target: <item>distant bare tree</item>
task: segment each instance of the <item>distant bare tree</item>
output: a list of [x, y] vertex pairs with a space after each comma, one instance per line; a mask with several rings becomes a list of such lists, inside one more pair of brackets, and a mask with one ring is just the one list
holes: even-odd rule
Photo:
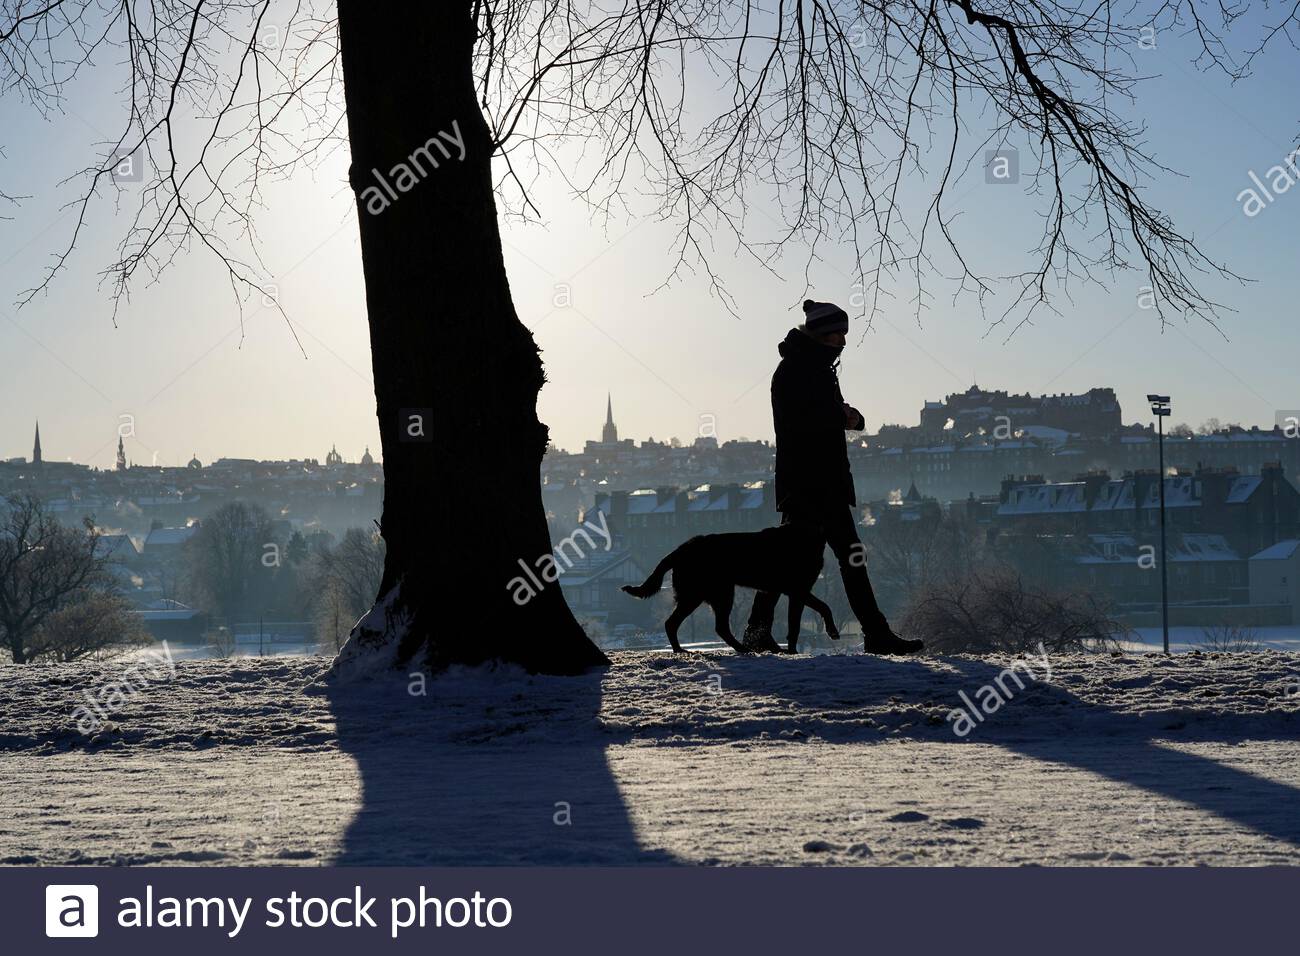
[[272, 548], [278, 548], [267, 513], [258, 505], [238, 501], [225, 504], [204, 519], [198, 531], [186, 544], [189, 582], [205, 605], [216, 613], [231, 630], [240, 615], [250, 613], [258, 599], [266, 596], [275, 565], [266, 563]]
[[372, 529], [350, 528], [335, 547], [323, 547], [311, 556], [308, 577], [308, 588], [315, 611], [318, 632], [329, 637], [322, 645], [338, 650], [341, 645], [341, 636], [346, 636], [354, 624], [370, 607], [383, 575], [385, 550], [383, 538]]
[[342, 597], [344, 605], [358, 617], [368, 609], [383, 573], [385, 549], [383, 539], [372, 529], [352, 528], [347, 530], [336, 546], [322, 548], [313, 555], [312, 579], [316, 588], [336, 590]]
[[45, 619], [34, 635], [28, 655], [30, 659], [50, 659], [66, 662], [94, 655], [111, 655], [153, 642], [139, 616], [121, 596], [103, 591], [82, 591]]
[[37, 632], [53, 616], [87, 590], [103, 586], [107, 583], [106, 560], [98, 547], [99, 535], [92, 520], [86, 518], [83, 529], [63, 527], [35, 497], [23, 496], [0, 501], [0, 589], [0, 632], [15, 664], [24, 664], [32, 659]]
[[927, 648], [939, 653], [1029, 653], [1041, 644], [1049, 652], [1099, 651], [1117, 647], [1116, 635], [1127, 629], [1113, 619], [1105, 605], [1087, 592], [1050, 592], [1028, 586], [1019, 575], [1005, 572], [978, 572], [936, 584], [917, 593], [904, 616], [900, 630], [904, 635], [924, 638]]
[[924, 509], [911, 520], [888, 514], [878, 517], [875, 524], [866, 529], [864, 539], [871, 576], [881, 591], [905, 603], [921, 590], [938, 581], [967, 574], [983, 560], [980, 529], [958, 515], [944, 514], [936, 501], [932, 508]]

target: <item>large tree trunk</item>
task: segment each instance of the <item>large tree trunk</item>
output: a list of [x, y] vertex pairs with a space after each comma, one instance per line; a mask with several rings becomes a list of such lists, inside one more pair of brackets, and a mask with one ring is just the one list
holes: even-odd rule
[[[504, 266], [491, 176], [489, 131], [476, 101], [472, 70], [475, 36], [471, 0], [439, 0], [393, 6], [361, 0], [338, 0], [339, 27], [352, 158], [350, 181], [357, 197], [374, 377], [385, 473], [382, 531], [388, 553], [377, 607], [356, 626], [336, 666], [341, 672], [373, 660], [433, 667], [500, 659], [547, 673], [573, 673], [607, 661], [578, 626], [557, 585], [547, 581], [534, 598], [518, 603], [509, 582], [552, 550], [539, 488], [539, 467], [549, 434], [536, 417], [536, 397], [545, 378], [535, 341], [516, 315]], [[393, 171], [401, 164], [414, 171], [414, 178]]]

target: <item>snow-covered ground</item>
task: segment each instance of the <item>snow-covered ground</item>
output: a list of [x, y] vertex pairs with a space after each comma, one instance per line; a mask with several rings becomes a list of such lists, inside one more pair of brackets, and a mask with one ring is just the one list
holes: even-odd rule
[[[1003, 660], [957, 657], [901, 660], [859, 656], [737, 658], [729, 654], [619, 654], [614, 667], [577, 679], [530, 677], [514, 671], [459, 671], [430, 682], [401, 675], [338, 687], [319, 682], [327, 662], [315, 657], [183, 661], [123, 680], [122, 663], [0, 667], [0, 766], [7, 812], [0, 816], [0, 863], [299, 863], [1072, 864], [1076, 863], [1233, 864], [1300, 863], [1300, 655], [1270, 654], [1028, 658], [1010, 679]], [[106, 700], [118, 708], [100, 729], [87, 714]]]
[[[1261, 647], [1285, 652], [1300, 653], [1300, 627], [1291, 626], [1269, 626], [1245, 629], [1250, 639], [1257, 641]], [[1170, 627], [1170, 653], [1183, 653], [1199, 649], [1206, 643], [1206, 628], [1190, 626]], [[1126, 648], [1133, 651], [1162, 651], [1163, 635], [1161, 627], [1135, 629], [1124, 643]]]
[[[176, 660], [215, 660], [227, 658], [272, 657], [298, 657], [318, 655], [319, 645], [315, 643], [280, 641], [260, 645], [254, 642], [241, 642], [225, 655], [211, 645], [200, 643], [168, 643], [167, 653]], [[161, 645], [155, 642], [130, 652], [128, 656], [148, 659], [158, 653]]]

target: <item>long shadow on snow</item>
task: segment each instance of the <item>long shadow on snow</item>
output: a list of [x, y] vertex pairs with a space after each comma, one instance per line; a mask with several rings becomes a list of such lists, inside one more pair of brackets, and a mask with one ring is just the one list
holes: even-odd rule
[[[1023, 692], [1003, 679], [1015, 695], [963, 740], [998, 745], [1041, 761], [1074, 767], [1191, 805], [1290, 844], [1300, 846], [1300, 790], [1202, 757], [1162, 746], [1159, 741], [1241, 743], [1253, 740], [1296, 740], [1300, 735], [1300, 715], [1293, 713], [1221, 716], [1187, 709], [1135, 715], [1082, 699], [1058, 684], [1028, 681]], [[884, 732], [912, 721], [902, 734], [919, 739], [961, 744], [948, 723], [927, 726], [916, 706], [928, 702], [930, 715], [961, 706], [959, 690], [974, 700], [979, 686], [992, 685], [1005, 666], [972, 658], [886, 659], [864, 655], [787, 658], [748, 658], [723, 655], [711, 658], [725, 690], [773, 696], [794, 706], [788, 727], [832, 741], [880, 740]], [[733, 719], [724, 726], [699, 728], [702, 735], [734, 740], [747, 729]], [[896, 706], [868, 725], [861, 709], [891, 702]], [[1011, 716], [1015, 708], [1038, 709], [1029, 727]], [[766, 719], [761, 729], [774, 730]]]
[[326, 687], [343, 751], [355, 758], [361, 776], [362, 802], [347, 830], [337, 865], [489, 865], [672, 864], [674, 858], [641, 847], [606, 759], [606, 742], [600, 731], [601, 672], [570, 678], [528, 677], [514, 670], [456, 672], [427, 683], [425, 696], [412, 695], [408, 678], [385, 678]]

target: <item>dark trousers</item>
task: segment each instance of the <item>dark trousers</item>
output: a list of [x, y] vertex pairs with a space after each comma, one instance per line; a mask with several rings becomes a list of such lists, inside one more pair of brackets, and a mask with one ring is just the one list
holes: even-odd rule
[[[782, 513], [781, 524], [796, 522], [820, 525], [830, 548], [838, 559], [841, 576], [849, 603], [862, 628], [864, 637], [889, 629], [888, 621], [879, 609], [866, 568], [865, 551], [858, 535], [853, 509], [846, 506], [826, 509], [789, 508]], [[775, 609], [780, 595], [773, 592], [760, 592], [755, 596], [746, 629], [746, 640], [751, 634], [770, 636]]]

